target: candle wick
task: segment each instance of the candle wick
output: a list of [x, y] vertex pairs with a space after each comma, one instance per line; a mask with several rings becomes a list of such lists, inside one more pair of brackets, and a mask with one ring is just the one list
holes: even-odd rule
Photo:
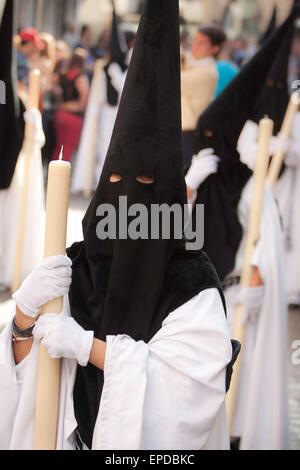
[[59, 157], [60, 162], [63, 158], [63, 147], [62, 145]]

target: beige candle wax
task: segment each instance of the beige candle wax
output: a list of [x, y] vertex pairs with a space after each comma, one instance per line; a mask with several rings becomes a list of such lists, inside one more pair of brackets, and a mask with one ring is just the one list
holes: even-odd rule
[[[253, 185], [248, 229], [246, 240], [246, 245], [241, 276], [240, 287], [243, 288], [249, 286], [252, 272], [251, 262], [257, 242], [259, 238], [261, 218], [264, 196], [264, 191], [269, 161], [269, 154], [270, 142], [273, 132], [274, 122], [266, 117], [260, 121], [259, 130], [259, 141], [258, 154], [253, 179]], [[230, 432], [231, 432], [233, 423], [237, 397], [243, 349], [242, 349], [234, 367], [230, 389], [227, 396], [227, 407]], [[237, 308], [235, 320], [235, 325], [233, 338], [237, 340], [244, 346], [247, 325], [243, 321], [243, 307], [240, 303]]]
[[[60, 360], [51, 358], [48, 353], [47, 349], [40, 344], [37, 377], [36, 417], [35, 420], [35, 439], [34, 446], [35, 450], [55, 450], [56, 444], [59, 403], [60, 369]], [[46, 226], [44, 255], [47, 257], [58, 255], [65, 255], [66, 249], [67, 218], [68, 210], [71, 169], [71, 164], [60, 159], [56, 161], [52, 161], [49, 166], [46, 212]], [[42, 314], [47, 313], [61, 313], [63, 306], [63, 298], [59, 298], [47, 303], [42, 309]]]

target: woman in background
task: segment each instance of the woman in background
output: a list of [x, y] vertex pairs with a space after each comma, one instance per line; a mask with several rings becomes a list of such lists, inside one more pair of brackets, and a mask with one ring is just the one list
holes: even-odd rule
[[71, 161], [73, 153], [77, 148], [80, 137], [83, 124], [83, 118], [88, 99], [89, 91], [89, 82], [84, 69], [86, 54], [84, 50], [78, 48], [74, 52], [66, 73], [60, 76], [60, 84], [62, 91], [62, 100], [54, 116], [54, 124], [56, 144], [52, 158], [56, 160], [63, 145], [64, 149], [64, 160]]

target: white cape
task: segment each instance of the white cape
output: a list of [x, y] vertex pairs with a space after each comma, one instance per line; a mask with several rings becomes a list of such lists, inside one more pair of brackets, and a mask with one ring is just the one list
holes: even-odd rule
[[[129, 450], [150, 449], [198, 450], [203, 449], [229, 450], [229, 440], [225, 401], [225, 382], [226, 366], [230, 362], [232, 353], [229, 330], [219, 292], [215, 289], [207, 289], [170, 314], [164, 321], [161, 328], [148, 344], [141, 341], [137, 342], [125, 335], [107, 337], [107, 348], [104, 370], [104, 386], [94, 432], [92, 450], [125, 449]], [[18, 383], [18, 366], [14, 362], [11, 339], [11, 325], [7, 324], [0, 337], [0, 449], [33, 449], [34, 413], [37, 356], [37, 346], [35, 343], [26, 359], [23, 383]], [[76, 369], [76, 362], [63, 359], [61, 375], [61, 400], [57, 449], [74, 449], [76, 422], [74, 415], [72, 393]]]
[[286, 168], [284, 173], [278, 181], [275, 188], [275, 195], [278, 201], [282, 217], [284, 227], [287, 274], [286, 284], [287, 288], [288, 301], [294, 303], [295, 301], [300, 303], [300, 285], [299, 281], [300, 277], [300, 220], [299, 216], [300, 190], [300, 113], [297, 113], [295, 119], [291, 137], [292, 141], [292, 146], [296, 150], [286, 157]]
[[[250, 319], [247, 326], [246, 340], [244, 346], [241, 377], [232, 435], [241, 437], [240, 450], [284, 450], [289, 448], [288, 409], [287, 374], [286, 354], [287, 346], [287, 312], [285, 288], [285, 266], [283, 236], [277, 205], [270, 189], [266, 187], [265, 191], [260, 240], [252, 264], [258, 267], [265, 286], [265, 293], [261, 310], [258, 317]], [[241, 200], [239, 210], [241, 223], [246, 231], [249, 213], [249, 202], [251, 198], [252, 178], [244, 190]], [[232, 327], [234, 322], [235, 306], [240, 289], [232, 287], [225, 292], [228, 310], [229, 321]], [[238, 253], [234, 275], [239, 274], [242, 262], [245, 242], [245, 237]]]
[[[118, 110], [118, 106], [112, 106], [108, 104], [106, 94], [106, 74], [102, 71], [99, 82], [93, 80], [90, 92], [88, 104], [85, 116], [83, 128], [78, 150], [75, 160], [74, 174], [72, 175], [71, 190], [74, 193], [84, 192], [86, 186], [86, 182], [88, 177], [87, 172], [89, 166], [87, 159], [92, 157], [93, 161], [93, 169], [92, 190], [95, 190], [98, 184], [110, 142], [113, 129]], [[127, 73], [122, 71], [118, 64], [111, 64], [108, 70], [112, 80], [112, 84], [119, 94], [119, 102], [121, 96]], [[95, 143], [91, 142], [92, 138], [91, 132], [93, 120], [97, 120], [97, 129]]]
[[[35, 109], [33, 112], [25, 113], [25, 120], [28, 119], [35, 123], [36, 127], [36, 131], [30, 172], [27, 211], [25, 229], [25, 233], [23, 255], [23, 263], [21, 279], [23, 281], [43, 258], [45, 202], [42, 164], [41, 153], [41, 149], [44, 144], [44, 136], [42, 128], [40, 113]], [[22, 185], [25, 159], [24, 148], [22, 148], [17, 163], [11, 185], [7, 190], [0, 190], [0, 216], [2, 223], [0, 229], [0, 283], [9, 288], [12, 284], [14, 272], [16, 248], [20, 209], [22, 194]]]

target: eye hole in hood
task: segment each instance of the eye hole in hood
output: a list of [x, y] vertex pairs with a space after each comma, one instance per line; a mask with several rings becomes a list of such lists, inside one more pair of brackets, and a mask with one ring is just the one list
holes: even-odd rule
[[153, 184], [155, 180], [154, 179], [154, 178], [149, 176], [141, 175], [136, 178], [137, 181], [143, 184]]
[[112, 183], [116, 183], [121, 181], [122, 180], [122, 176], [116, 173], [112, 173], [110, 176], [110, 182]]

